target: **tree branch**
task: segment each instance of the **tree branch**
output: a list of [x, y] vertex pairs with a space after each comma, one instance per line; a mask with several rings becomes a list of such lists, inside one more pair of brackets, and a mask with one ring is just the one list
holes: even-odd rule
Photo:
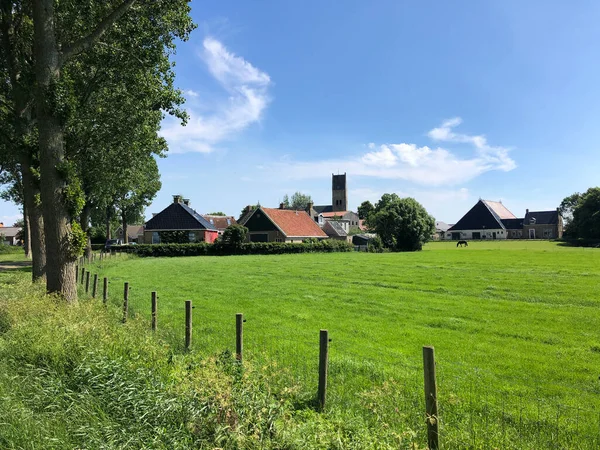
[[110, 14], [98, 24], [98, 25], [90, 34], [63, 48], [61, 53], [60, 62], [61, 66], [72, 57], [77, 55], [92, 46], [117, 20], [126, 13], [136, 0], [126, 0]]

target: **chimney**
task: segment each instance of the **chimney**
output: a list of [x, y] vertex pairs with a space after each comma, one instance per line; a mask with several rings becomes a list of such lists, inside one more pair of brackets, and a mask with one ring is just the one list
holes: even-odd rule
[[185, 199], [184, 197], [183, 201], [184, 205], [189, 206], [190, 206], [190, 201], [189, 199]]
[[309, 203], [308, 201], [307, 208], [307, 212], [309, 215], [310, 217], [311, 213], [312, 209], [313, 209], [314, 204], [311, 200]]
[[529, 213], [529, 209], [526, 209], [526, 217]]
[[181, 203], [182, 199], [182, 196], [180, 195], [173, 195], [173, 203]]
[[280, 211], [281, 210], [285, 209], [284, 204], [282, 201], [279, 206]]

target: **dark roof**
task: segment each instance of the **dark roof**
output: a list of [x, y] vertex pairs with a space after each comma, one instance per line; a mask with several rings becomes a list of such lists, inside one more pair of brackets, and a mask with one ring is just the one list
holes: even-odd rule
[[313, 210], [318, 213], [316, 214], [332, 212], [333, 210], [333, 206], [331, 205], [316, 205], [318, 206], [313, 206]]
[[20, 227], [6, 227], [2, 226], [4, 227], [0, 227], [0, 235], [2, 235], [8, 238], [14, 237], [20, 232], [22, 228]]
[[517, 219], [502, 219], [501, 221], [504, 226], [507, 230], [511, 230], [522, 229], [523, 227], [523, 219], [515, 218]]
[[501, 220], [512, 219], [517, 218], [499, 202], [494, 202], [483, 200], [479, 200], [474, 207], [470, 210], [454, 225], [447, 231], [468, 230], [493, 229], [506, 229]]
[[[559, 214], [557, 210], [551, 211], [529, 211], [526, 215], [524, 219], [524, 225], [532, 225], [534, 224], [539, 225], [551, 225], [558, 224], [559, 220]], [[536, 219], [534, 223], [532, 219]]]
[[323, 227], [323, 231], [329, 236], [346, 237], [347, 233], [339, 222], [335, 221], [326, 221]]
[[168, 207], [150, 219], [145, 225], [145, 230], [196, 230], [198, 229], [217, 230], [214, 226], [194, 210], [188, 206], [181, 203], [171, 203]]

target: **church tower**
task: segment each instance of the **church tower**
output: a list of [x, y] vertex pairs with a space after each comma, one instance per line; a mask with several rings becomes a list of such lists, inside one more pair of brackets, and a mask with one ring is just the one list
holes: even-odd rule
[[332, 208], [334, 212], [343, 211], [347, 211], [347, 207], [348, 201], [347, 193], [346, 172], [342, 175], [332, 175]]

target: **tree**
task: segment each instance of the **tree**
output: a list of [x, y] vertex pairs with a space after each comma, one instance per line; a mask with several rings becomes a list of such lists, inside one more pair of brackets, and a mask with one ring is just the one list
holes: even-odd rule
[[569, 225], [575, 237], [587, 239], [600, 239], [600, 187], [597, 187], [589, 189], [581, 195], [579, 200], [573, 211], [573, 218]]
[[212, 212], [207, 214], [207, 215], [218, 216], [225, 216], [227, 215], [223, 212], [219, 211], [220, 212]]
[[238, 249], [245, 242], [249, 231], [246, 227], [239, 225], [231, 225], [225, 229], [221, 238], [221, 244], [229, 248]]
[[368, 200], [363, 202], [362, 202], [360, 206], [358, 208], [358, 214], [360, 219], [366, 220], [371, 213], [373, 212], [374, 208], [373, 204], [369, 201]]
[[290, 203], [289, 196], [286, 194], [285, 194], [282, 201], [283, 206], [285, 209], [289, 209], [290, 207]]
[[295, 192], [287, 203], [290, 206], [285, 206], [287, 198], [287, 194], [284, 198], [284, 206], [291, 209], [296, 210], [306, 210], [309, 203], [313, 203], [310, 195], [303, 194], [300, 192]]
[[[153, 68], [146, 71], [146, 76], [159, 78], [171, 88], [174, 77], [167, 56], [175, 47], [176, 39], [185, 39], [193, 27], [189, 15], [189, 7], [186, 1], [167, 1], [141, 2], [139, 6], [130, 10], [135, 0], [95, 2], [57, 2], [53, 0], [33, 0], [34, 45], [36, 89], [34, 94], [37, 115], [41, 181], [41, 195], [47, 252], [53, 259], [47, 267], [47, 291], [60, 293], [69, 301], [74, 301], [76, 297], [74, 262], [86, 237], [75, 220], [83, 208], [85, 200], [78, 175], [76, 161], [67, 155], [65, 145], [65, 125], [68, 120], [72, 99], [70, 95], [69, 64], [76, 65], [79, 57], [100, 43], [104, 44], [115, 54], [125, 53], [131, 59], [148, 64]], [[170, 110], [157, 103], [156, 110]], [[119, 19], [119, 27], [112, 26]], [[96, 17], [104, 17], [99, 22]], [[104, 37], [108, 42], [100, 42]]]
[[582, 200], [582, 194], [578, 193], [575, 193], [563, 199], [558, 209], [564, 221], [564, 235], [575, 236], [576, 232], [572, 227], [573, 213]]
[[429, 240], [435, 231], [435, 219], [429, 215], [423, 206], [412, 198], [401, 198], [394, 194], [384, 194], [376, 204], [372, 213], [368, 216], [367, 225], [379, 235], [385, 247], [395, 251], [414, 251], [421, 250], [423, 245]]

